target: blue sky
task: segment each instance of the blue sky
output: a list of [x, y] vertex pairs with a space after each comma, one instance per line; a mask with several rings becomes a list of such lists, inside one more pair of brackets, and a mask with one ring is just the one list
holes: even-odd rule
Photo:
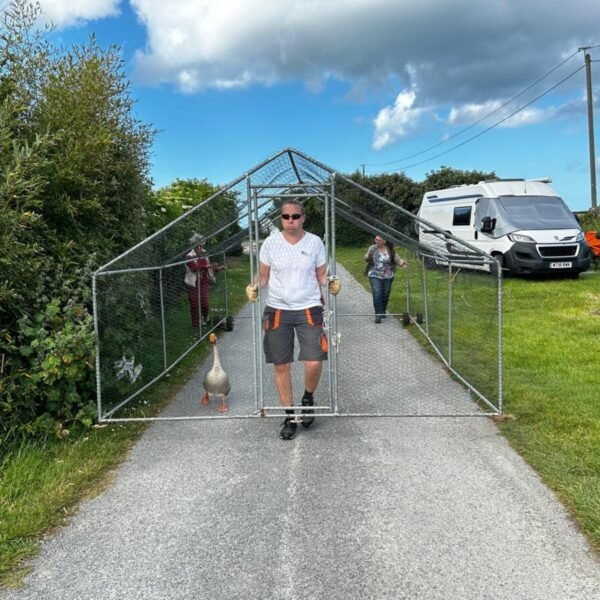
[[[469, 170], [495, 171], [501, 177], [552, 177], [555, 188], [573, 210], [585, 210], [591, 204], [584, 69], [508, 120], [456, 149], [452, 149], [552, 88], [584, 64], [578, 47], [600, 45], [600, 3], [595, 0], [572, 0], [566, 13], [562, 5], [541, 0], [452, 0], [229, 0], [41, 0], [44, 19], [58, 26], [53, 38], [67, 45], [85, 40], [93, 31], [101, 45], [116, 44], [122, 48], [138, 117], [160, 130], [153, 148], [152, 178], [158, 188], [178, 178], [205, 178], [216, 184], [227, 183], [283, 147], [295, 147], [343, 173], [365, 168], [366, 173], [402, 171], [417, 181], [444, 165]], [[563, 65], [506, 107], [501, 106], [564, 61]], [[592, 62], [592, 77], [596, 98], [600, 93], [600, 68]], [[495, 113], [455, 138], [446, 140], [496, 109]], [[589, 50], [593, 59], [600, 61], [600, 47]], [[440, 145], [413, 158], [401, 161], [436, 144]], [[597, 124], [600, 105], [596, 100], [595, 119]]]

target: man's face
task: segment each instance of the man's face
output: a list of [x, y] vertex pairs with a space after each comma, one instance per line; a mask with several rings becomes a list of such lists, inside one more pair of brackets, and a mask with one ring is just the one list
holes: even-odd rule
[[305, 218], [303, 212], [302, 207], [294, 204], [284, 204], [281, 209], [281, 222], [284, 231], [295, 231], [302, 230], [304, 219]]

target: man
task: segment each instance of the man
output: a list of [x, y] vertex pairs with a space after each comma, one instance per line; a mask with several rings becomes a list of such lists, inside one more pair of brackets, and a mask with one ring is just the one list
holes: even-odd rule
[[[327, 339], [322, 329], [323, 319], [322, 296], [320, 286], [327, 286], [331, 295], [338, 295], [342, 283], [336, 278], [327, 279], [326, 273], [327, 265], [324, 245], [319, 237], [303, 230], [305, 218], [303, 206], [296, 201], [288, 201], [281, 208], [282, 231], [274, 231], [264, 242], [260, 251], [259, 282], [247, 286], [246, 292], [249, 302], [255, 302], [258, 297], [258, 285], [268, 288], [267, 304], [263, 315], [264, 349], [266, 362], [274, 364], [274, 378], [281, 404], [286, 408], [286, 416], [279, 436], [286, 441], [295, 437], [297, 424], [294, 418], [291, 371], [293, 359], [295, 334], [298, 338], [300, 349], [299, 359], [303, 361], [304, 367], [305, 390], [301, 402], [304, 407], [314, 406], [313, 395], [319, 383], [323, 361], [327, 359]], [[314, 421], [314, 416], [303, 416], [302, 425], [308, 428]], [[312, 414], [311, 409], [304, 409], [303, 414]]]

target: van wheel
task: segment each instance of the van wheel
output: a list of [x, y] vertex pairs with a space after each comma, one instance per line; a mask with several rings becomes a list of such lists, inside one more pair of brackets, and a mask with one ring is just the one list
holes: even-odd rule
[[[500, 268], [502, 269], [502, 273], [503, 277], [508, 277], [508, 272], [504, 255], [497, 253], [491, 256], [496, 259], [500, 264]], [[490, 266], [490, 272], [494, 275], [498, 275], [498, 264], [496, 263]]]
[[426, 269], [431, 270], [435, 269], [436, 267], [436, 260], [430, 257], [425, 257], [424, 260], [424, 265]]

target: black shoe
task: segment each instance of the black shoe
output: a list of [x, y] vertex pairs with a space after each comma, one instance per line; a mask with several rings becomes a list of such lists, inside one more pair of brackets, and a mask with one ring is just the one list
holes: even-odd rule
[[381, 318], [379, 315], [375, 317], [375, 322], [376, 324], [380, 324], [382, 321], [381, 322]]
[[[303, 417], [302, 418], [302, 425], [306, 428], [310, 427], [314, 423], [315, 419], [313, 410], [302, 410]], [[305, 395], [302, 399], [302, 406], [314, 406], [314, 400], [311, 396], [310, 398]], [[303, 416], [308, 414], [314, 416]]]
[[291, 440], [295, 437], [297, 425], [297, 423], [293, 421], [293, 417], [286, 417], [282, 425], [280, 432], [280, 438], [284, 440]]

